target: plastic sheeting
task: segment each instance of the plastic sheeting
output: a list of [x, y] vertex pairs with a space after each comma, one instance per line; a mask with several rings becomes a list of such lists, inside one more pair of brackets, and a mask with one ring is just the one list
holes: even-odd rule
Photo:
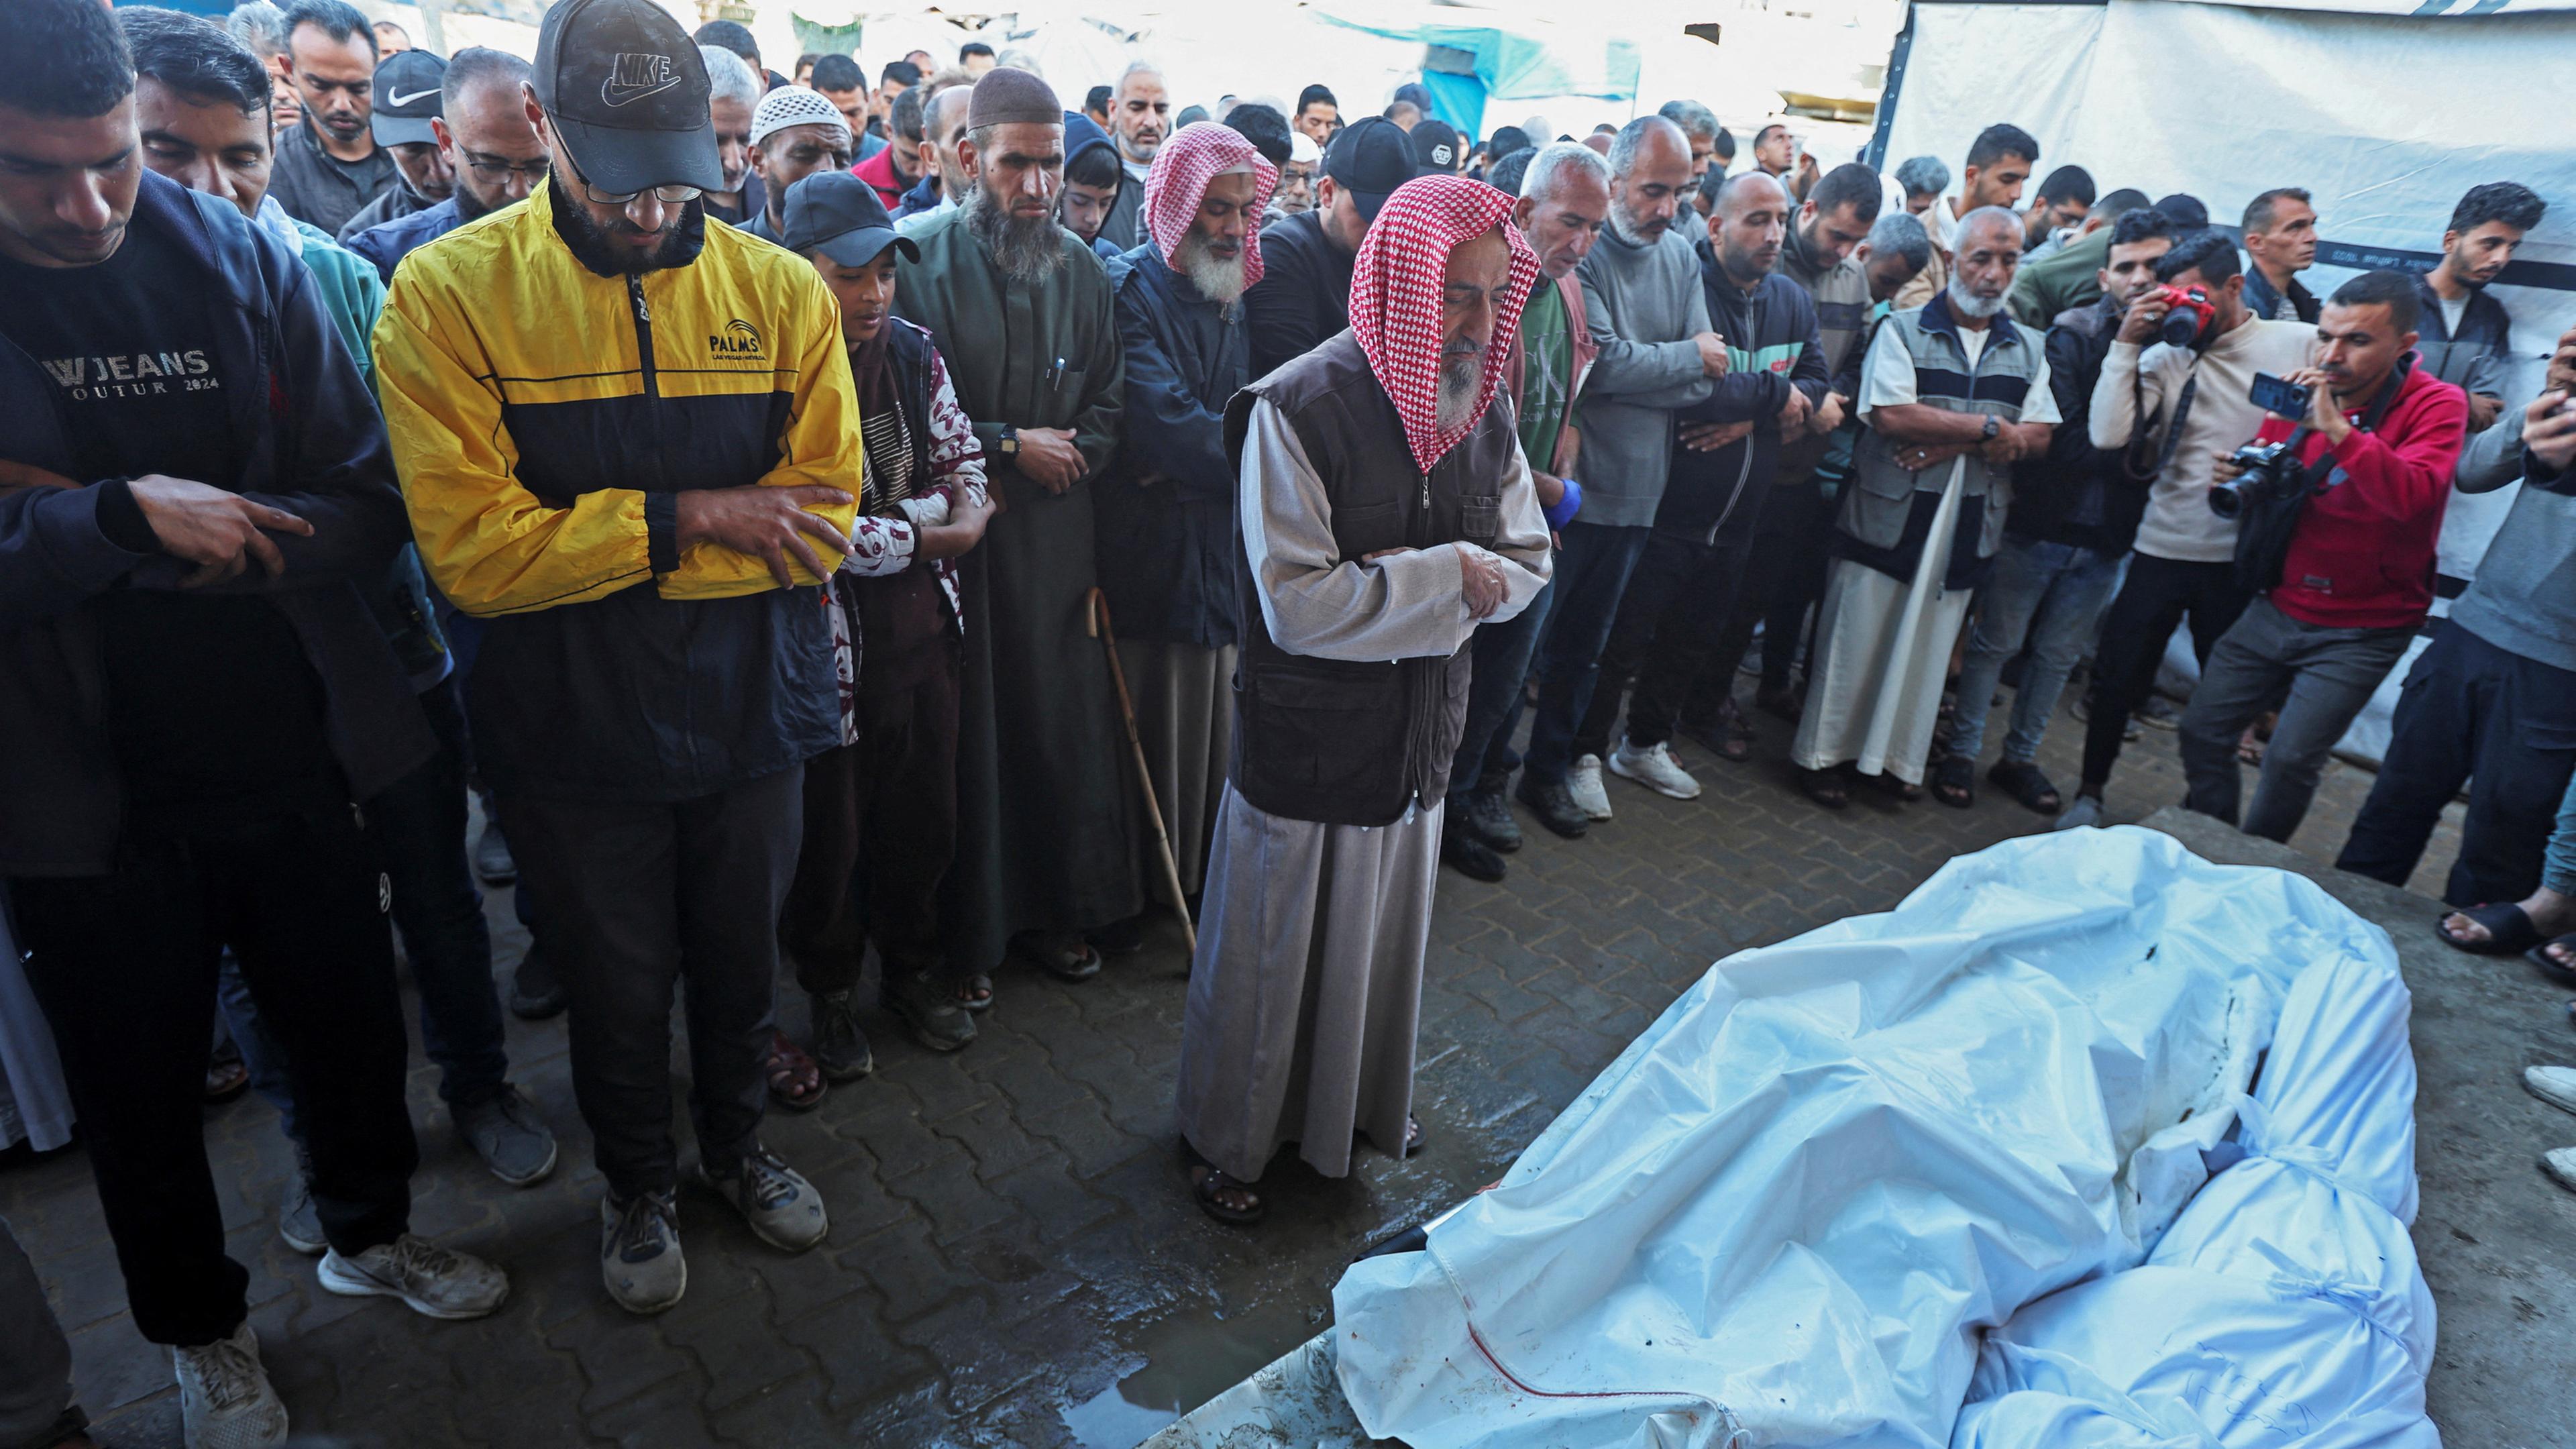
[[1335, 1289], [1341, 1386], [1364, 1427], [1426, 1449], [1555, 1449], [1559, 1446], [2216, 1446], [2438, 1443], [2421, 1409], [2434, 1317], [2403, 1228], [2415, 1208], [2409, 1002], [2387, 937], [2296, 876], [2200, 861], [2167, 836], [2129, 828], [2032, 836], [1953, 861], [1888, 914], [1851, 919], [1714, 966], [1540, 1136], [1502, 1182], [1432, 1227], [1426, 1250], [1360, 1262]]

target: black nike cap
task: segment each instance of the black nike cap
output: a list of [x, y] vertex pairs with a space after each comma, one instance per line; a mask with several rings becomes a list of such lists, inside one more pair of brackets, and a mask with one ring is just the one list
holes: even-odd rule
[[1352, 194], [1365, 221], [1371, 221], [1393, 191], [1422, 174], [1408, 133], [1384, 117], [1371, 116], [1352, 123], [1336, 135], [1324, 158], [1324, 171], [1339, 188]]
[[637, 192], [656, 186], [684, 185], [720, 190], [724, 177], [709, 110], [711, 88], [699, 48], [669, 13], [650, 0], [556, 0], [543, 17], [534, 66], [537, 97], [563, 139], [573, 167], [595, 190], [607, 193]]
[[370, 123], [373, 139], [380, 144], [436, 143], [429, 119], [443, 115], [443, 79], [447, 62], [425, 51], [412, 49], [388, 57], [373, 73]]

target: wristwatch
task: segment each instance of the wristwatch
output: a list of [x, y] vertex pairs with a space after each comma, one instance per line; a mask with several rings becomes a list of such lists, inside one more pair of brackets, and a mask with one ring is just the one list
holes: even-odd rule
[[1020, 448], [1016, 427], [1009, 424], [1001, 424], [995, 450], [1005, 457], [1015, 457]]
[[1984, 416], [1981, 434], [1981, 440], [1992, 440], [1999, 435], [1999, 420], [1995, 415], [1989, 414]]

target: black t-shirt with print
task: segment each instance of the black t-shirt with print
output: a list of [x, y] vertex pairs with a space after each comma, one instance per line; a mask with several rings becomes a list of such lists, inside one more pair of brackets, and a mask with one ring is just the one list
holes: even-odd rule
[[[119, 587], [94, 599], [107, 697], [107, 731], [140, 829], [199, 832], [328, 806], [346, 798], [323, 732], [323, 690], [288, 619], [264, 599]], [[228, 304], [208, 293], [202, 269], [166, 239], [137, 229], [108, 261], [81, 269], [36, 268], [0, 258], [0, 333], [36, 360], [51, 379], [83, 484], [154, 474], [236, 488], [243, 462], [230, 415], [234, 391], [254, 381], [221, 374], [212, 307]]]

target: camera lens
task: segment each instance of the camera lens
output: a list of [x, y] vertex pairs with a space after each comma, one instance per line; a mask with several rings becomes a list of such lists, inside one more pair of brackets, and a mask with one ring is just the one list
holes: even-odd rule
[[2223, 519], [2233, 520], [2239, 516], [2243, 502], [2239, 484], [2234, 483], [2213, 485], [2209, 498], [2210, 507], [2215, 515]]

